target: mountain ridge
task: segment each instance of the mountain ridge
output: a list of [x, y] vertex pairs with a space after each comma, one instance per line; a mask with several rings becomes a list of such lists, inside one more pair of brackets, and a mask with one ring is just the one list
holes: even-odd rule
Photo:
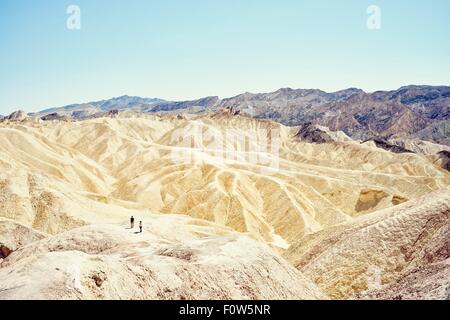
[[296, 126], [311, 123], [329, 128], [334, 131], [342, 131], [354, 139], [364, 140], [373, 139], [419, 139], [450, 146], [450, 86], [407, 85], [391, 91], [377, 91], [369, 93], [357, 88], [350, 88], [332, 92], [328, 92], [318, 89], [301, 89], [283, 88], [267, 93], [253, 93], [247, 92], [228, 98], [221, 98], [217, 96], [209, 96], [194, 100], [172, 101], [156, 98], [146, 98], [125, 95], [108, 99], [47, 109], [28, 115], [41, 118], [50, 114], [59, 114], [52, 117], [67, 116], [78, 120], [106, 112], [127, 110], [148, 113], [193, 114], [228, 109], [257, 118], [270, 119], [288, 126]]

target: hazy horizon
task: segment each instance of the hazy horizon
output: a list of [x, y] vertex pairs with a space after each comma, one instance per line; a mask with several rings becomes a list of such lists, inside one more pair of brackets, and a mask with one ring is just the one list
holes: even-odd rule
[[[33, 112], [48, 108], [106, 99], [123, 95], [159, 98], [172, 101], [191, 100], [207, 96], [231, 97], [244, 92], [272, 92], [282, 87], [301, 88], [315, 88], [331, 92], [353, 87], [369, 92], [381, 90], [394, 90], [410, 84], [427, 85], [450, 85], [450, 44], [448, 40], [450, 24], [447, 14], [450, 8], [450, 3], [443, 0], [412, 2], [404, 1], [359, 1], [355, 0], [338, 2], [320, 1], [215, 2], [199, 0], [188, 3], [178, 0], [163, 2], [137, 0], [132, 4], [121, 1], [40, 1], [21, 0], [0, 3], [0, 86], [1, 90], [0, 113], [4, 115], [18, 109]], [[371, 5], [377, 5], [381, 11], [381, 30], [369, 30], [366, 23], [369, 16], [366, 9]], [[67, 7], [74, 4], [81, 9], [79, 30], [67, 29]]]

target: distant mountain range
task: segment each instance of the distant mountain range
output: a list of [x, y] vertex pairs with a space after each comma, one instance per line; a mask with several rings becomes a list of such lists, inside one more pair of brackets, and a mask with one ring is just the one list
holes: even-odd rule
[[123, 96], [111, 99], [44, 110], [33, 115], [46, 116], [53, 114], [49, 119], [62, 116], [77, 118], [84, 118], [108, 112], [128, 110], [149, 113], [196, 113], [219, 110], [226, 108], [258, 118], [266, 118], [292, 126], [312, 123], [328, 127], [332, 130], [341, 131], [356, 139], [391, 138], [415, 138], [450, 145], [450, 86], [420, 86], [410, 85], [396, 90], [367, 93], [360, 89], [352, 88], [330, 93], [316, 89], [299, 89], [283, 88], [271, 93], [245, 93], [229, 98], [224, 99], [214, 96], [191, 101], [168, 101], [160, 99]]

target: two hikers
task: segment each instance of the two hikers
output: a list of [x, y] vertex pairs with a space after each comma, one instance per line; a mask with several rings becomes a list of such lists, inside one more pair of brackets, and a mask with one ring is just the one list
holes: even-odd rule
[[[134, 223], [135, 219], [132, 215], [130, 219], [130, 224], [132, 230], [134, 227]], [[142, 234], [143, 225], [141, 220], [139, 223], [140, 234], [141, 232]]]

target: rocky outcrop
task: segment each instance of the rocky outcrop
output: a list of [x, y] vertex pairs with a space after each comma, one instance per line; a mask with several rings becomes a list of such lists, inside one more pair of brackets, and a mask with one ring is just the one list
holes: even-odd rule
[[441, 167], [443, 168], [450, 172], [450, 151], [442, 151], [438, 153], [439, 161], [440, 159]]
[[399, 146], [403, 148], [419, 154], [428, 155], [435, 155], [442, 151], [450, 151], [450, 146], [439, 144], [434, 143], [427, 141], [416, 139], [410, 139], [392, 138], [387, 141], [388, 143]]
[[23, 111], [22, 110], [19, 110], [15, 111], [9, 115], [3, 118], [3, 120], [16, 121], [21, 121], [26, 119], [27, 118], [27, 114]]
[[330, 135], [329, 135], [324, 131], [314, 126], [310, 123], [309, 123], [300, 127], [299, 131], [298, 132], [295, 137], [303, 141], [311, 143], [323, 143], [332, 142], [333, 140]]
[[311, 124], [313, 123], [306, 123], [299, 127], [298, 131], [295, 136], [298, 140], [310, 143], [315, 143], [319, 144], [343, 141], [351, 141], [352, 139], [347, 136], [342, 132], [332, 132], [327, 128]]
[[69, 117], [60, 115], [57, 113], [52, 113], [41, 117], [40, 119], [44, 121], [64, 121], [69, 120]]
[[13, 251], [4, 245], [0, 243], [0, 260], [3, 259], [7, 258], [12, 252]]
[[[414, 153], [414, 152], [405, 148], [401, 146], [390, 143], [388, 141], [380, 139], [375, 139], [371, 140], [368, 140], [371, 141], [375, 144], [376, 147], [395, 153]], [[363, 142], [365, 143], [369, 141], [367, 141]]]

